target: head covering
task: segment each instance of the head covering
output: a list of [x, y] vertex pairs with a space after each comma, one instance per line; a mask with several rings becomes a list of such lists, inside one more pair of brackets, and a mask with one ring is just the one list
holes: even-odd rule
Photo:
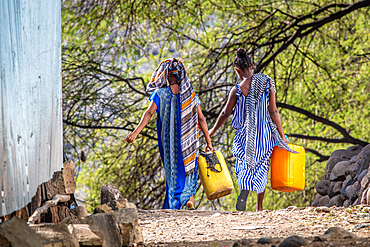
[[199, 138], [198, 121], [197, 108], [196, 95], [192, 85], [191, 84], [184, 67], [181, 61], [175, 58], [162, 61], [153, 73], [147, 88], [147, 92], [152, 92], [159, 88], [167, 86], [167, 79], [169, 75], [173, 75], [177, 80], [180, 87], [181, 121], [180, 127], [181, 129], [181, 147], [185, 170], [186, 174], [189, 175], [196, 167], [196, 162], [199, 145]]

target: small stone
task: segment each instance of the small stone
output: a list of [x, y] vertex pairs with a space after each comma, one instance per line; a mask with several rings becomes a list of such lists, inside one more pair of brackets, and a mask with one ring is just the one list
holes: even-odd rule
[[328, 194], [328, 190], [330, 183], [330, 181], [328, 180], [323, 180], [318, 182], [317, 182], [315, 186], [317, 192], [322, 195], [324, 196]]
[[343, 204], [343, 207], [349, 207], [351, 204], [348, 198]]
[[123, 199], [121, 192], [114, 186], [110, 184], [106, 184], [108, 185], [104, 185], [101, 190], [101, 205], [102, 205], [114, 200], [119, 200]]
[[298, 247], [305, 246], [307, 243], [307, 241], [301, 237], [294, 235], [287, 238], [280, 243], [278, 247]]
[[242, 246], [237, 242], [238, 241], [234, 242], [232, 246], [235, 247]]
[[370, 227], [370, 224], [358, 224], [354, 226], [356, 227], [354, 228], [359, 229], [366, 228]]
[[319, 212], [323, 212], [330, 213], [331, 212], [330, 208], [324, 206], [322, 207], [316, 207], [314, 211]]
[[367, 204], [367, 196], [369, 189], [370, 188], [368, 188], [364, 190], [361, 198], [361, 204]]
[[361, 198], [357, 198], [353, 204], [351, 205], [356, 206], [361, 204]]
[[269, 244], [273, 243], [273, 239], [270, 237], [263, 237], [259, 239], [258, 239], [257, 243], [262, 244]]
[[317, 237], [322, 241], [329, 241], [341, 239], [358, 239], [358, 237], [354, 234], [349, 232], [342, 228], [338, 227], [332, 227], [325, 231], [324, 235]]

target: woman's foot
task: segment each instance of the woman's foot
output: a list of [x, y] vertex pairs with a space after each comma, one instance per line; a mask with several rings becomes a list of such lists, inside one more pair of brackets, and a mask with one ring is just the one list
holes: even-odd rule
[[249, 192], [248, 190], [242, 190], [239, 196], [238, 195], [238, 199], [236, 205], [236, 210], [239, 211], [245, 211], [246, 207], [246, 203]]
[[265, 193], [265, 191], [264, 191], [261, 193], [257, 194], [257, 200], [256, 207], [256, 211], [263, 211], [263, 201]]
[[188, 210], [194, 210], [195, 209], [193, 200], [194, 198], [194, 196], [193, 196], [187, 201], [186, 206]]

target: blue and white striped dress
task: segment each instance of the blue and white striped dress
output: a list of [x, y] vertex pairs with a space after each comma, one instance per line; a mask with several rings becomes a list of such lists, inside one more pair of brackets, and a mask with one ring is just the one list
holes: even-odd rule
[[[240, 190], [256, 191], [258, 193], [262, 193], [265, 189], [267, 184], [267, 180], [270, 158], [275, 141], [272, 133], [271, 120], [268, 109], [269, 104], [270, 84], [274, 82], [270, 79], [264, 84], [265, 88], [260, 98], [256, 102], [249, 97], [255, 97], [251, 87], [247, 98], [242, 92], [238, 83], [236, 84], [238, 101], [235, 107], [232, 123], [232, 125], [236, 132], [232, 149], [233, 154], [236, 159], [236, 173]], [[253, 140], [247, 140], [248, 134], [252, 130], [247, 126], [246, 119], [248, 111], [255, 111], [255, 120], [254, 158], [248, 163], [246, 157], [247, 150], [246, 145], [247, 142], [253, 142]]]

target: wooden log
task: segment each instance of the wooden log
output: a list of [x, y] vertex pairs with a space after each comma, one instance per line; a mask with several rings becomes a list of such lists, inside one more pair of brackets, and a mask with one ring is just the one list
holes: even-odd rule
[[38, 221], [40, 220], [41, 214], [46, 213], [49, 208], [58, 204], [58, 202], [67, 202], [71, 199], [70, 195], [58, 195], [60, 194], [53, 196], [52, 200], [47, 201], [43, 206], [38, 208], [32, 215], [28, 220], [28, 224], [34, 224]]

